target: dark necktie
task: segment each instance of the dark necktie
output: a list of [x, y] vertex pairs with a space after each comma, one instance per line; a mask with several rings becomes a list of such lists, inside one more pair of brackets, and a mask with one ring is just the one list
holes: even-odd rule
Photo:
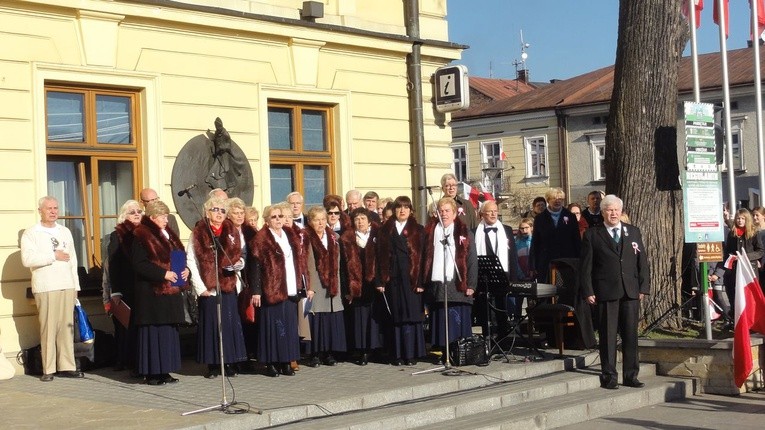
[[489, 233], [494, 231], [495, 235], [497, 231], [497, 227], [485, 227], [484, 229], [486, 245], [486, 249], [487, 255], [492, 256], [496, 255], [496, 253], [492, 244]]
[[618, 244], [620, 240], [619, 229], [617, 228], [612, 228], [612, 235], [615, 242], [616, 243]]

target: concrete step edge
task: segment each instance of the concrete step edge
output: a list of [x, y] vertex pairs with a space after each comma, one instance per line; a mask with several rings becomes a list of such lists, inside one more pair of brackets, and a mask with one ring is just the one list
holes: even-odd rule
[[548, 429], [574, 424], [647, 406], [683, 399], [693, 395], [694, 380], [688, 379], [669, 378], [657, 376], [641, 377], [647, 386], [640, 389], [621, 387], [617, 390], [590, 389], [564, 396], [518, 405], [512, 408], [497, 410], [482, 414], [457, 417], [447, 423], [430, 424], [413, 428], [420, 430], [444, 430], [466, 428], [479, 430], [498, 429], [507, 430]]

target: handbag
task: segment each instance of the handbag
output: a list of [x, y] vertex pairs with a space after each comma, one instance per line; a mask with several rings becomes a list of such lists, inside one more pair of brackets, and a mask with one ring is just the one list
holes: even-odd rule
[[450, 350], [450, 357], [451, 361], [455, 366], [472, 365], [476, 365], [483, 366], [488, 365], [489, 359], [489, 350], [488, 345], [483, 336], [479, 335], [472, 335], [474, 336], [457, 339], [449, 344]]
[[27, 349], [22, 349], [17, 355], [17, 363], [23, 367], [25, 375], [31, 375], [38, 376], [43, 374], [43, 368], [41, 352], [41, 345], [37, 345]]
[[248, 323], [255, 323], [257, 313], [257, 309], [252, 302], [252, 291], [248, 288], [244, 288], [239, 294], [237, 298], [238, 302], [238, 308], [240, 317], [243, 322]]
[[78, 299], [75, 300], [74, 315], [74, 324], [78, 327], [75, 331], [75, 342], [89, 343], [93, 343], [95, 336], [91, 325], [87, 316]]

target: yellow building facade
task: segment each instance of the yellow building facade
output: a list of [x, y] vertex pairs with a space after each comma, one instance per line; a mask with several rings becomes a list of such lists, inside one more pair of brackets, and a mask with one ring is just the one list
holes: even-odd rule
[[[402, 2], [370, 0], [322, 0], [307, 5], [324, 9], [322, 16], [300, 16], [306, 7], [300, 0], [247, 1], [241, 0], [214, 1], [22, 0], [0, 3], [0, 121], [5, 139], [0, 144], [0, 180], [8, 197], [0, 206], [0, 265], [0, 345], [8, 358], [40, 341], [34, 301], [27, 296], [30, 274], [21, 264], [18, 243], [22, 230], [38, 221], [37, 199], [49, 194], [59, 197], [62, 217], [82, 246], [76, 252], [85, 272], [92, 275], [102, 262], [101, 240], [112, 231], [120, 205], [144, 187], [152, 187], [174, 209], [171, 197], [184, 185], [171, 183], [177, 155], [194, 137], [204, 136], [218, 116], [247, 159], [254, 185], [252, 204], [258, 208], [284, 199], [283, 190], [296, 189], [307, 194], [322, 192], [341, 194], [350, 189], [375, 190], [382, 196], [412, 195], [412, 159], [409, 98], [413, 86], [407, 76], [407, 58], [416, 43], [421, 51], [422, 104], [426, 176], [431, 183], [451, 168], [451, 130], [433, 113], [430, 77], [437, 68], [459, 57], [462, 47], [448, 41], [445, 0], [418, 0], [419, 38], [408, 38]], [[95, 296], [97, 279], [86, 289]], [[188, 229], [181, 225], [181, 238], [188, 238]]]

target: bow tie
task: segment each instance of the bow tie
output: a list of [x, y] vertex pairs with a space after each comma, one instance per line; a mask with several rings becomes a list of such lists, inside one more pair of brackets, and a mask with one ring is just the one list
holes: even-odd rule
[[494, 232], [496, 233], [498, 229], [496, 228], [498, 227], [486, 227], [485, 226], [484, 231], [488, 233], [489, 232]]

